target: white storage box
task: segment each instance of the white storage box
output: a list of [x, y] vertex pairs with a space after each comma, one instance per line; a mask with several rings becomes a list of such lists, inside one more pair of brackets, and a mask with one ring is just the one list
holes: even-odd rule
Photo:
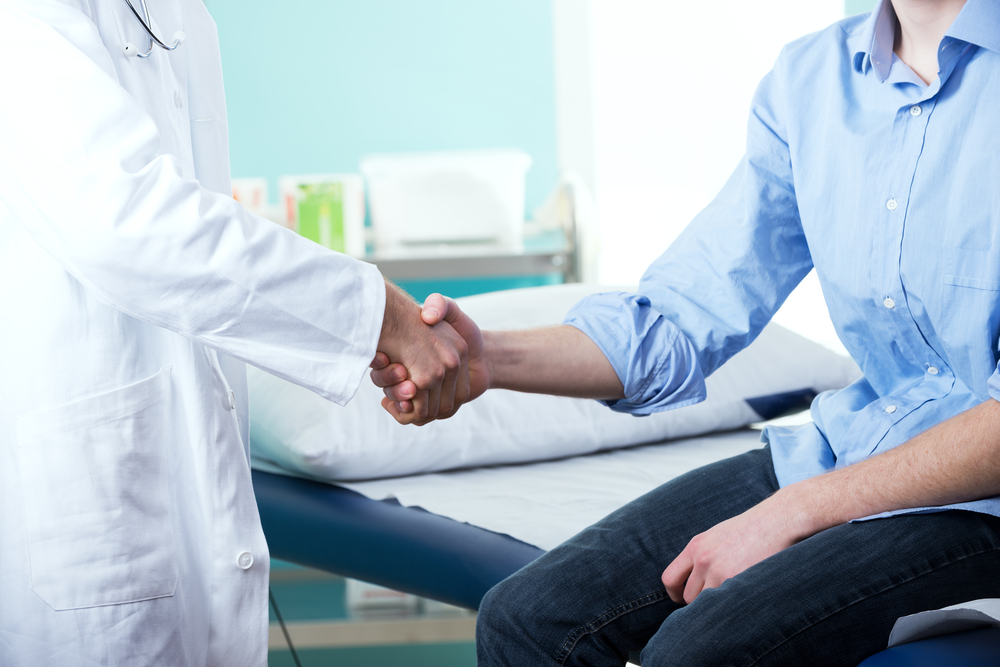
[[360, 169], [366, 181], [376, 249], [383, 254], [445, 244], [483, 245], [513, 250], [522, 249], [525, 199], [525, 175], [532, 162], [529, 155], [516, 149], [424, 153], [371, 155], [361, 160]]

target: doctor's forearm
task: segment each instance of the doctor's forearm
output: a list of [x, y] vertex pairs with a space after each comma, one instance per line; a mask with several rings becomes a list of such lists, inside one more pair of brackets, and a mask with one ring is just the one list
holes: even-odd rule
[[862, 462], [784, 488], [765, 502], [781, 505], [800, 539], [851, 520], [884, 512], [915, 507], [937, 506], [979, 499], [1000, 494], [1000, 403], [991, 399], [928, 430], [901, 446]]
[[490, 369], [491, 387], [525, 392], [610, 400], [624, 398], [623, 386], [614, 369], [598, 346], [584, 333], [572, 326], [564, 325], [552, 327], [519, 331], [483, 331], [485, 353]]

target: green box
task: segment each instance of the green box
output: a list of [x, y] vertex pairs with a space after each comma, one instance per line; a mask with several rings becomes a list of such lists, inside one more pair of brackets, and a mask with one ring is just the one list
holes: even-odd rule
[[327, 248], [340, 252], [346, 252], [344, 224], [344, 207], [343, 184], [335, 182], [303, 184], [298, 186], [301, 193], [298, 202], [298, 230], [301, 235], [314, 241]]

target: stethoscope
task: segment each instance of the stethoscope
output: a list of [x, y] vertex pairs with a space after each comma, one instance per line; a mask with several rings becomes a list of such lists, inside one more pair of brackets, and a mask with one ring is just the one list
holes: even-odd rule
[[168, 45], [159, 39], [152, 30], [150, 17], [146, 4], [146, 0], [140, 0], [143, 16], [141, 16], [130, 0], [124, 0], [135, 17], [149, 37], [149, 47], [145, 53], [140, 53], [135, 45], [127, 41], [123, 47], [123, 51], [126, 56], [136, 56], [139, 58], [147, 58], [151, 55], [154, 45], [171, 52], [177, 48], [185, 41], [186, 37], [184, 33], [180, 31], [175, 32], [173, 36], [174, 41], [172, 45]]

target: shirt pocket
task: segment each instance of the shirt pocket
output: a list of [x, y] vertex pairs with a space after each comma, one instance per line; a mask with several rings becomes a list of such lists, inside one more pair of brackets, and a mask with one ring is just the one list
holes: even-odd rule
[[120, 389], [21, 417], [17, 422], [17, 458], [24, 501], [32, 590], [55, 610], [78, 609], [172, 596], [177, 582], [177, 560], [163, 460], [164, 447], [169, 445], [170, 366], [153, 376]]
[[988, 291], [1000, 291], [1000, 254], [986, 251], [970, 250], [953, 248], [946, 251], [946, 259], [944, 280], [945, 284]]

